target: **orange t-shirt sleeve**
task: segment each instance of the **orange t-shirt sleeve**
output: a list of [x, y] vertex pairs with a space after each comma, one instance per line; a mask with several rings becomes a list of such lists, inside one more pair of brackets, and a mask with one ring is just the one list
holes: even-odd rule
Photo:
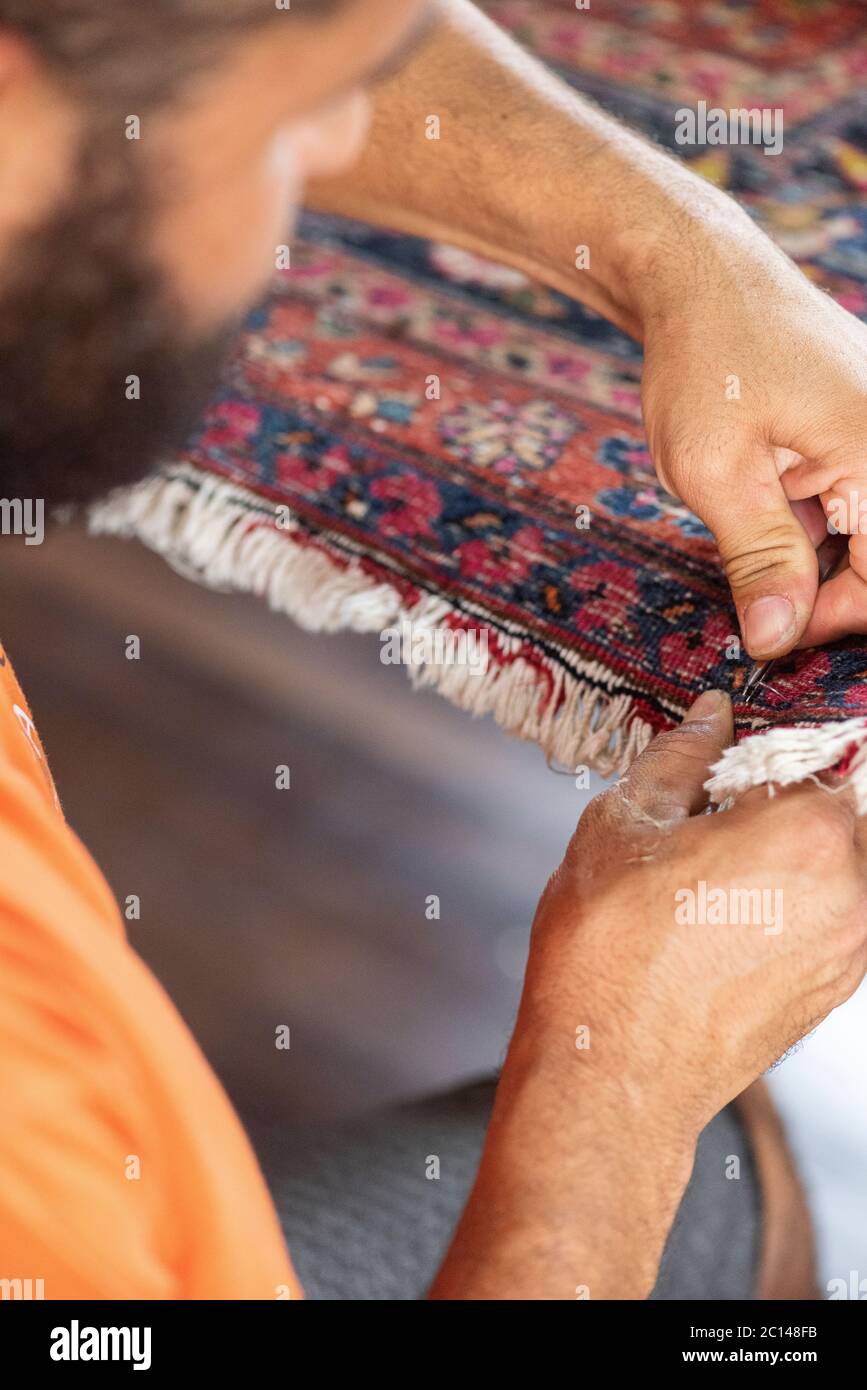
[[216, 1078], [163, 990], [128, 944], [118, 909], [101, 874], [61, 815], [42, 748], [8, 661], [0, 651], [0, 1280], [41, 1280], [45, 1298], [176, 1299], [280, 1299], [301, 1297], [267, 1190], [243, 1130]]

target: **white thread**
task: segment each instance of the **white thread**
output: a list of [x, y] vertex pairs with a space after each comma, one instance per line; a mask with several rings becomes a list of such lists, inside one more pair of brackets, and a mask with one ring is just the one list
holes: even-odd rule
[[852, 786], [859, 814], [867, 810], [867, 718], [858, 717], [835, 723], [827, 722], [819, 726], [778, 728], [750, 736], [726, 750], [710, 770], [711, 775], [705, 786], [713, 803], [721, 803], [758, 785], [785, 786], [802, 781], [837, 765], [856, 744], [857, 749], [847, 767], [844, 782]]

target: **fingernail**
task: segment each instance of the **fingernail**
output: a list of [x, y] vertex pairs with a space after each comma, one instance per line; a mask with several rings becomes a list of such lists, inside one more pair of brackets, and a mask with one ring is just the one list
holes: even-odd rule
[[684, 718], [684, 722], [691, 722], [703, 719], [708, 719], [720, 713], [729, 700], [727, 694], [721, 690], [711, 689], [700, 694], [688, 710]]
[[744, 636], [750, 655], [758, 657], [774, 651], [796, 632], [796, 618], [794, 606], [787, 597], [777, 595], [759, 598], [748, 605], [744, 615]]

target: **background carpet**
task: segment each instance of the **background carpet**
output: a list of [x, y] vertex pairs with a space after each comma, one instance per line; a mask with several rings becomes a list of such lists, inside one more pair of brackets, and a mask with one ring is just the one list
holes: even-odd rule
[[[711, 684], [731, 689], [736, 703], [749, 665], [726, 654], [737, 626], [712, 540], [701, 524], [657, 485], [639, 422], [640, 349], [598, 316], [514, 273], [449, 248], [359, 225], [308, 216], [269, 301], [253, 313], [221, 389], [190, 447], [155, 478], [97, 510], [96, 528], [137, 535], [204, 582], [254, 589], [310, 627], [378, 630], [400, 620], [488, 629], [490, 665], [486, 678], [427, 664], [412, 673], [476, 712], [492, 711], [508, 730], [538, 741], [556, 759], [587, 762], [604, 773], [624, 768], [654, 730], [672, 724], [699, 691]], [[732, 189], [811, 277], [857, 315], [867, 316], [867, 12], [843, 0], [765, 0], [756, 4], [622, 0], [577, 13], [571, 0], [495, 0], [485, 8], [572, 84], [672, 149], [678, 106], [783, 107], [784, 152], [768, 158], [758, 146], [687, 148], [692, 167]], [[867, 657], [858, 639], [797, 657], [780, 669], [754, 706], [737, 709], [742, 728], [867, 713]], [[588, 530], [575, 527], [582, 505], [591, 511]]]

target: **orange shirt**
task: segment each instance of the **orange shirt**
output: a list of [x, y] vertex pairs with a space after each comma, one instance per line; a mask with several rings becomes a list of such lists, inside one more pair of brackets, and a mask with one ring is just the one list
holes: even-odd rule
[[302, 1296], [283, 1243], [278, 1221], [251, 1148], [225, 1094], [172, 1003], [126, 940], [122, 919], [103, 876], [63, 818], [41, 744], [9, 662], [0, 648], [0, 1280], [43, 1280], [44, 1298], [179, 1299], [276, 1299]]

